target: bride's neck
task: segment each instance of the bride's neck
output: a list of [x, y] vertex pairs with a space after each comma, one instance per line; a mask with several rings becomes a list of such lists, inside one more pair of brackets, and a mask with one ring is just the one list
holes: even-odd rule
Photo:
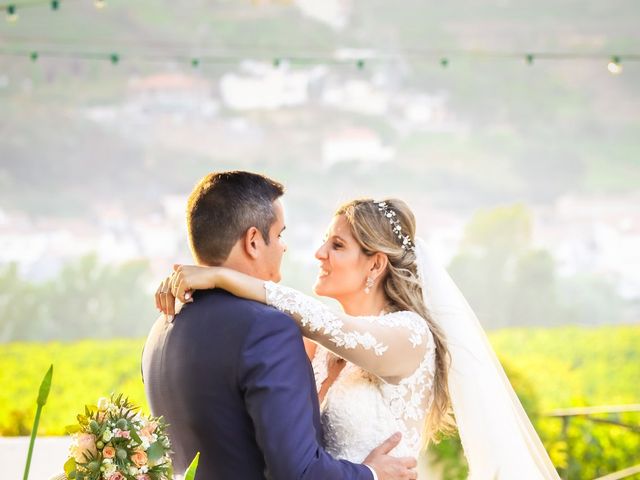
[[349, 296], [342, 297], [337, 299], [346, 314], [353, 316], [376, 316], [386, 309], [388, 303], [382, 291], [377, 290], [368, 294], [363, 292], [359, 292]]

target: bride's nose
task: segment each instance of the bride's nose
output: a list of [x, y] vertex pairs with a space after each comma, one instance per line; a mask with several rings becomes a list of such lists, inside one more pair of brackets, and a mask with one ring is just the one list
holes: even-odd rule
[[323, 260], [327, 258], [327, 254], [325, 244], [324, 242], [318, 249], [315, 254], [315, 258], [319, 260]]

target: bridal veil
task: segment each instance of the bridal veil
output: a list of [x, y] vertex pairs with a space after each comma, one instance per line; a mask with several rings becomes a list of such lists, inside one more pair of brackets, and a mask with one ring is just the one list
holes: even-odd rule
[[559, 480], [559, 476], [502, 368], [476, 316], [462, 294], [444, 268], [428, 250], [423, 239], [416, 239], [416, 250], [419, 275], [421, 279], [425, 302], [434, 320], [444, 332], [451, 357], [449, 376], [449, 388], [453, 410], [461, 441], [469, 466], [469, 480], [529, 480], [550, 479]]

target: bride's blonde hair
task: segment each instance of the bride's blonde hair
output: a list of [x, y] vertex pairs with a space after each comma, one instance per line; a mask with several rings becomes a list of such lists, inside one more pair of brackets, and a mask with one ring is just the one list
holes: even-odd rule
[[[425, 423], [425, 441], [438, 441], [440, 433], [447, 433], [453, 430], [453, 422], [450, 414], [451, 404], [448, 388], [448, 373], [450, 358], [444, 333], [432, 319], [424, 302], [421, 283], [418, 277], [415, 251], [410, 248], [403, 248], [402, 241], [393, 230], [393, 226], [385, 215], [379, 209], [378, 203], [370, 199], [358, 199], [348, 202], [337, 209], [335, 216], [343, 215], [350, 226], [352, 234], [366, 255], [372, 255], [377, 252], [384, 253], [388, 259], [388, 269], [382, 281], [384, 291], [392, 311], [412, 311], [424, 318], [433, 336], [436, 347], [436, 371], [433, 386], [433, 401]], [[400, 224], [403, 235], [408, 235], [411, 240], [415, 240], [415, 217], [406, 203], [397, 199], [386, 199], [386, 205], [397, 214], [395, 218]]]

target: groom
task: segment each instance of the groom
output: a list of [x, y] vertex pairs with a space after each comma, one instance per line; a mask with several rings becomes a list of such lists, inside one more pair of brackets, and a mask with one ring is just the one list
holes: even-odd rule
[[[234, 296], [220, 289], [195, 292], [193, 302], [184, 306], [174, 323], [159, 317], [148, 336], [143, 355], [143, 374], [147, 396], [153, 415], [163, 415], [168, 422], [176, 473], [183, 473], [196, 452], [201, 452], [197, 480], [307, 479], [312, 480], [383, 480], [415, 478], [414, 464], [387, 455], [399, 443], [399, 435], [392, 437], [369, 454], [362, 465], [334, 459], [322, 449], [318, 400], [313, 375], [297, 325], [286, 315], [270, 307]], [[279, 281], [281, 260], [286, 248], [280, 236], [285, 228], [283, 209], [279, 199], [285, 190], [281, 184], [257, 174], [237, 171], [209, 174], [201, 180], [190, 196], [187, 209], [188, 235], [193, 256], [199, 265], [222, 265], [265, 280]]]

